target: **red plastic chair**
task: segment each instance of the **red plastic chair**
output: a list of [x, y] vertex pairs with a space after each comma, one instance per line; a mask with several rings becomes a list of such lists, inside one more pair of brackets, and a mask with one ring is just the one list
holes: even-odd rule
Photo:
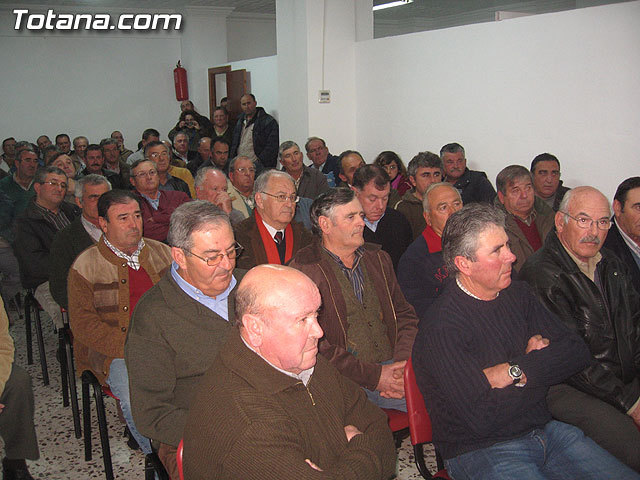
[[179, 475], [179, 480], [184, 480], [183, 467], [183, 440], [182, 438], [177, 449], [176, 460], [177, 458], [177, 464]]
[[417, 385], [411, 359], [409, 359], [404, 370], [404, 380], [405, 396], [408, 413], [409, 428], [411, 440], [414, 450], [414, 456], [417, 468], [421, 475], [426, 479], [438, 478], [449, 479], [448, 473], [444, 470], [441, 458], [436, 451], [436, 459], [438, 470], [436, 474], [432, 476], [426, 465], [424, 457], [423, 444], [432, 442], [432, 428], [430, 418], [427, 411], [423, 397]]
[[396, 449], [400, 447], [403, 439], [409, 435], [409, 418], [408, 413], [393, 409], [383, 409], [384, 413], [387, 415], [389, 427], [392, 431]]

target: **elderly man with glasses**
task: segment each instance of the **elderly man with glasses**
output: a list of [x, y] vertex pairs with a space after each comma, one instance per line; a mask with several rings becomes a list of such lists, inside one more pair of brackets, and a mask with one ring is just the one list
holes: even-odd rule
[[592, 357], [591, 365], [562, 384], [551, 387], [547, 399], [549, 410], [556, 419], [578, 426], [604, 448], [635, 470], [640, 472], [640, 357], [640, 298], [634, 288], [626, 266], [613, 253], [602, 247], [611, 224], [611, 210], [607, 198], [594, 187], [577, 187], [566, 193], [555, 216], [555, 230], [549, 233], [542, 248], [528, 259], [520, 271], [521, 278], [529, 283], [543, 303], [572, 329], [580, 334], [589, 347]]
[[238, 266], [247, 270], [257, 265], [264, 264], [287, 264], [298, 250], [310, 244], [313, 238], [310, 232], [301, 224], [293, 220], [299, 199], [297, 195], [294, 180], [288, 173], [275, 170], [267, 170], [256, 179], [254, 187], [254, 197], [255, 207], [253, 215], [236, 226], [235, 231], [237, 240], [244, 246], [245, 250], [238, 260]]
[[235, 269], [236, 258], [243, 249], [235, 240], [228, 216], [210, 202], [200, 200], [181, 205], [172, 215], [168, 236], [173, 262], [169, 271], [138, 303], [133, 315], [125, 347], [125, 356], [130, 380], [132, 409], [136, 425], [144, 435], [158, 442], [158, 453], [172, 478], [178, 478], [175, 453], [183, 433], [190, 404], [203, 375], [207, 371], [234, 325], [235, 293], [237, 285], [245, 272]]

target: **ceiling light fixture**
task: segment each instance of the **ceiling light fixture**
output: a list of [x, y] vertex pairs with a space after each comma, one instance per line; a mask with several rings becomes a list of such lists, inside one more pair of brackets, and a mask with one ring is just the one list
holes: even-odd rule
[[374, 11], [405, 5], [412, 3], [413, 3], [414, 0], [395, 0], [397, 1], [393, 1], [373, 6], [373, 11]]

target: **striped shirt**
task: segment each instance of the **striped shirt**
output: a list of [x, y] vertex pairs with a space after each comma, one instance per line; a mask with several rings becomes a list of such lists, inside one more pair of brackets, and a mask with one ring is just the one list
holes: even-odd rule
[[355, 256], [352, 268], [347, 268], [339, 257], [323, 247], [323, 249], [329, 256], [332, 259], [337, 263], [341, 270], [350, 282], [353, 288], [355, 295], [361, 304], [363, 302], [364, 280], [363, 272], [360, 263], [364, 253], [364, 248], [361, 246], [355, 250]]

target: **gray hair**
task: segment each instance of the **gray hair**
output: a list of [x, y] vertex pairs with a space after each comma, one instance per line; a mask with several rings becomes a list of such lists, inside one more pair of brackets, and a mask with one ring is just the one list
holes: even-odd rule
[[264, 192], [270, 179], [273, 177], [277, 177], [284, 178], [290, 181], [295, 189], [295, 182], [293, 178], [286, 172], [273, 169], [265, 171], [259, 175], [255, 181], [254, 186], [254, 192], [259, 193]]
[[407, 175], [415, 177], [419, 168], [438, 168], [442, 171], [443, 169], [442, 160], [434, 153], [427, 151], [423, 152], [420, 152], [412, 158], [408, 165], [407, 170]]
[[40, 184], [44, 183], [48, 174], [53, 174], [62, 175], [66, 178], [68, 178], [66, 173], [58, 167], [52, 166], [47, 166], [38, 169], [34, 177], [33, 182], [35, 184]]
[[78, 136], [73, 139], [73, 144], [75, 149], [76, 143], [79, 140], [85, 140], [87, 143], [88, 144], [89, 142], [87, 137], [83, 136]]
[[496, 189], [503, 194], [506, 194], [507, 189], [514, 181], [527, 177], [533, 184], [533, 179], [531, 173], [526, 167], [519, 165], [510, 165], [501, 170], [496, 177]]
[[324, 216], [333, 220], [333, 212], [336, 207], [350, 203], [355, 197], [355, 193], [352, 189], [344, 187], [340, 187], [336, 188], [332, 188], [318, 196], [313, 202], [310, 208], [310, 217], [312, 228], [312, 233], [318, 236], [322, 236], [322, 231], [319, 225], [319, 217]]
[[229, 162], [229, 172], [234, 171], [236, 162], [241, 159], [246, 159], [251, 161], [255, 169], [255, 161], [252, 160], [248, 157], [243, 155], [239, 155], [235, 157]]
[[443, 146], [440, 151], [440, 157], [442, 158], [445, 152], [446, 153], [455, 153], [462, 152], [464, 157], [466, 157], [465, 151], [463, 147], [458, 143], [453, 142], [455, 143], [450, 143]]
[[97, 174], [89, 174], [78, 179], [75, 183], [75, 189], [74, 194], [77, 199], [81, 202], [83, 198], [84, 190], [84, 185], [90, 185], [95, 186], [104, 184], [108, 186], [108, 191], [112, 190], [112, 186], [110, 182], [104, 176]]
[[326, 147], [326, 143], [324, 139], [317, 137], [313, 136], [308, 138], [305, 144], [305, 149], [308, 153], [309, 149], [309, 144], [314, 141], [320, 141], [323, 145], [323, 147]]
[[16, 152], [16, 160], [21, 161], [22, 161], [22, 156], [23, 152], [30, 152], [35, 154], [36, 153], [33, 147], [29, 144], [30, 145], [18, 151], [16, 147], [17, 154]]
[[114, 145], [118, 146], [118, 145], [117, 141], [111, 138], [105, 138], [100, 141], [100, 147], [104, 147], [106, 145]]
[[174, 210], [171, 216], [167, 239], [169, 245], [185, 250], [185, 254], [189, 255], [188, 251], [193, 248], [193, 243], [192, 234], [197, 231], [205, 230], [209, 225], [214, 228], [218, 228], [225, 225], [231, 230], [231, 225], [228, 215], [219, 208], [210, 202], [203, 200], [196, 200], [182, 204]]
[[429, 185], [423, 195], [422, 205], [423, 207], [423, 212], [427, 212], [430, 211], [430, 206], [428, 198], [429, 193], [436, 188], [441, 187], [447, 187], [455, 191], [457, 195], [461, 202], [462, 202], [461, 196], [459, 191], [451, 184], [447, 182], [440, 182]]
[[[595, 191], [599, 193], [606, 199], [606, 197], [598, 190], [593, 187], [587, 186], [580, 186], [569, 190], [565, 194], [559, 205], [558, 212], [563, 214], [564, 225], [568, 224], [570, 218], [568, 213], [569, 205], [575, 195], [582, 192], [586, 190], [591, 190]], [[607, 203], [609, 210], [609, 216], [611, 216], [611, 206], [607, 198]]]
[[194, 184], [196, 188], [200, 187], [205, 180], [208, 173], [211, 172], [217, 172], [221, 173], [225, 177], [226, 177], [223, 171], [216, 167], [203, 167], [198, 170], [196, 176], [194, 180]]
[[478, 242], [479, 237], [483, 232], [492, 227], [505, 228], [505, 214], [499, 209], [491, 205], [483, 203], [471, 203], [449, 217], [444, 228], [442, 239], [442, 251], [446, 267], [450, 274], [459, 272], [454, 259], [459, 256], [466, 258], [473, 262], [477, 260], [476, 254], [479, 247]]
[[280, 144], [278, 151], [278, 161], [281, 161], [283, 153], [287, 150], [291, 148], [296, 147], [299, 149], [299, 147], [297, 143], [293, 141], [289, 140], [284, 142]]

